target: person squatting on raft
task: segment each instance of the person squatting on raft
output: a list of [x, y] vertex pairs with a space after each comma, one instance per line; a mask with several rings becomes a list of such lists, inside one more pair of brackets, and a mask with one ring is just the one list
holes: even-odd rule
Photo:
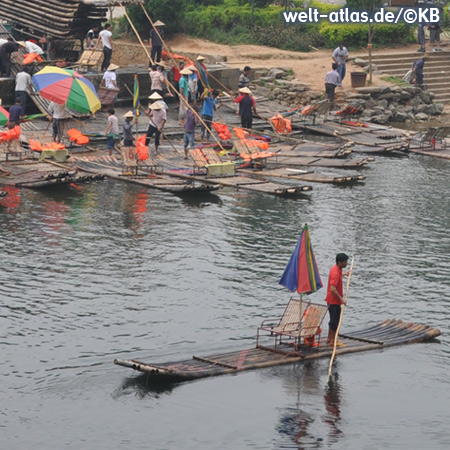
[[[343, 276], [348, 276], [349, 272], [342, 273], [342, 269], [346, 267], [348, 262], [349, 257], [344, 253], [340, 253], [336, 255], [336, 264], [330, 269], [328, 281], [327, 294], [325, 300], [329, 307], [328, 309], [330, 318], [328, 336], [326, 342], [326, 346], [333, 346], [340, 319], [341, 311], [341, 304], [347, 304], [343, 296]], [[338, 347], [343, 345], [341, 341], [337, 341]]]

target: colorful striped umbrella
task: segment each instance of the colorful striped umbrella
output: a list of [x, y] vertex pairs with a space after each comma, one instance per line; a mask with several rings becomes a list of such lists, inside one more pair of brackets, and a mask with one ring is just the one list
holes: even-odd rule
[[51, 66], [47, 66], [31, 77], [34, 84], [42, 97], [59, 104], [64, 104], [69, 108], [82, 113], [87, 114], [90, 112], [94, 113], [101, 108], [101, 104], [96, 92], [94, 85], [86, 78], [74, 71]]
[[9, 120], [9, 112], [1, 106], [0, 107], [0, 126], [5, 126]]
[[316, 291], [323, 287], [322, 283], [311, 244], [309, 230], [307, 224], [305, 224], [296, 247], [284, 271], [279, 283], [287, 288], [291, 291], [295, 291], [301, 294], [308, 294]]

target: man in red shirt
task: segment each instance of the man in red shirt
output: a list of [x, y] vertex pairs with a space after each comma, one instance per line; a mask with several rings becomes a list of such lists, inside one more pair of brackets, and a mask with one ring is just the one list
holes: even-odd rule
[[336, 255], [336, 264], [331, 269], [329, 273], [326, 302], [329, 306], [329, 314], [330, 318], [329, 325], [329, 331], [326, 344], [330, 346], [334, 346], [334, 341], [340, 318], [341, 312], [341, 305], [346, 303], [343, 297], [343, 276], [347, 276], [348, 272], [343, 273], [342, 269], [346, 267], [348, 262], [349, 257], [344, 253], [340, 253]]

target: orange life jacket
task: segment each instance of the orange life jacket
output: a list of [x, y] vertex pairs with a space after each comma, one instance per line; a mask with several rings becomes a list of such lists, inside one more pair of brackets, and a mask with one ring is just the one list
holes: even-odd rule
[[36, 53], [29, 53], [24, 56], [22, 64], [25, 65], [31, 64], [31, 63], [35, 61], [38, 62], [42, 62], [44, 61], [42, 57]]
[[285, 118], [280, 114], [276, 114], [270, 119], [272, 123], [274, 126], [276, 132], [279, 133], [287, 134], [291, 132], [292, 130], [291, 120]]
[[78, 145], [85, 145], [89, 142], [89, 138], [83, 134], [78, 130], [74, 129], [70, 129], [67, 133], [71, 141], [76, 143]]
[[144, 134], [137, 139], [136, 144], [136, 150], [135, 150], [139, 160], [143, 161], [147, 160], [149, 156], [148, 147], [145, 145], [146, 137]]
[[60, 150], [65, 149], [65, 145], [60, 143], [52, 142], [53, 143], [42, 144], [41, 142], [31, 139], [29, 141], [29, 146], [31, 150], [40, 152], [46, 150]]
[[219, 124], [219, 123], [214, 122], [212, 123], [215, 130], [218, 134], [221, 140], [227, 140], [231, 138], [231, 134], [227, 125], [223, 124]]
[[0, 134], [0, 143], [14, 140], [19, 139], [19, 138], [21, 134], [21, 130], [20, 126], [16, 125], [15, 127], [11, 129], [6, 131], [2, 131]]

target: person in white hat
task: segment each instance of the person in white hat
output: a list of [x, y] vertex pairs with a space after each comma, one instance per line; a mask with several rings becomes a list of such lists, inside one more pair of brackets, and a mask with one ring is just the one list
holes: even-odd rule
[[[134, 139], [132, 128], [137, 122], [137, 117], [134, 121], [134, 115], [131, 110], [124, 114], [125, 121], [123, 124], [123, 144], [121, 148], [122, 158], [123, 161], [126, 165], [126, 162], [134, 159], [135, 155], [134, 143], [135, 137]], [[133, 166], [129, 165], [125, 167], [127, 172], [131, 172]]]
[[238, 112], [241, 117], [241, 126], [247, 129], [251, 129], [252, 127], [253, 114], [257, 115], [255, 99], [251, 96], [251, 91], [248, 87], [244, 87], [239, 89], [240, 96], [236, 97], [234, 100], [234, 102], [239, 104], [239, 112]]
[[188, 77], [188, 81], [189, 93], [190, 101], [196, 101], [198, 90], [198, 78], [197, 71], [198, 71], [195, 65], [191, 64], [186, 68], [192, 72]]
[[158, 153], [158, 148], [160, 144], [160, 138], [164, 125], [167, 120], [167, 113], [162, 104], [157, 101], [149, 106], [145, 114], [150, 118], [148, 129], [146, 135], [146, 145], [148, 146], [150, 142], [152, 136], [155, 135], [155, 152]]
[[[203, 69], [204, 74], [208, 77], [208, 71], [206, 66], [204, 63], [205, 57], [200, 55], [197, 58], [197, 66], [199, 70]], [[198, 87], [197, 96], [198, 100], [204, 96], [204, 91], [206, 87], [203, 84], [201, 77], [199, 77], [200, 79], [200, 83], [198, 83]]]
[[179, 81], [179, 91], [180, 95], [185, 101], [180, 98], [179, 118], [179, 124], [183, 126], [186, 116], [187, 107], [186, 105], [189, 101], [189, 95], [188, 76], [192, 74], [192, 71], [186, 68], [180, 71], [181, 77]]
[[156, 92], [155, 92], [148, 97], [148, 98], [150, 101], [149, 106], [155, 102], [159, 102], [164, 108], [168, 113], [169, 108], [167, 104], [164, 100], [163, 97]]
[[107, 69], [103, 76], [101, 83], [101, 87], [104, 87], [108, 89], [116, 90], [118, 92], [117, 93], [114, 98], [110, 105], [112, 109], [113, 108], [116, 101], [117, 101], [119, 88], [118, 89], [117, 79], [117, 75], [116, 70], [120, 67], [114, 64], [110, 64]]
[[164, 31], [161, 27], [165, 25], [164, 23], [158, 20], [154, 24], [154, 28], [151, 29], [149, 37], [150, 48], [151, 50], [151, 56], [150, 54], [151, 60], [155, 63], [161, 61], [161, 57], [163, 42], [165, 38]]

